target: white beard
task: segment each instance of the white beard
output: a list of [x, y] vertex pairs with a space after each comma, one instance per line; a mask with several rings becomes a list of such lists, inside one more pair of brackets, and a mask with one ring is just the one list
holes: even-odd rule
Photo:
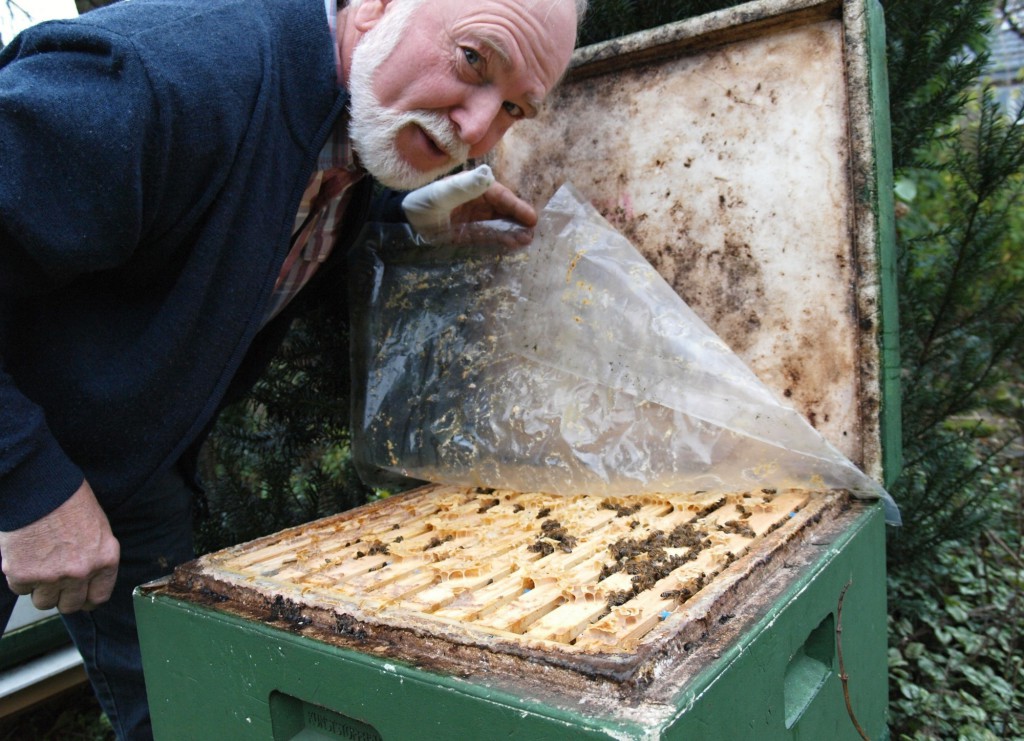
[[[420, 2], [406, 0], [392, 6], [375, 27], [365, 34], [355, 48], [348, 83], [351, 98], [349, 134], [353, 149], [365, 169], [377, 180], [386, 186], [398, 190], [412, 190], [427, 184], [468, 159], [469, 146], [460, 139], [451, 121], [441, 113], [422, 110], [402, 112], [381, 105], [372, 84], [373, 75], [399, 43], [406, 23]], [[450, 161], [444, 165], [427, 171], [420, 170], [403, 158], [397, 147], [397, 135], [407, 125], [416, 125], [422, 128], [449, 157]]]

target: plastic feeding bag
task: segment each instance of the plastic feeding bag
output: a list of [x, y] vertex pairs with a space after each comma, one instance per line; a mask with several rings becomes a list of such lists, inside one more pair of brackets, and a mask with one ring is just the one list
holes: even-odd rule
[[359, 472], [370, 482], [385, 483], [390, 474], [444, 484], [554, 493], [617, 496], [654, 492], [741, 491], [759, 487], [851, 490], [856, 496], [885, 499], [888, 521], [898, 522], [898, 511], [887, 493], [827, 442], [798, 412], [783, 404], [695, 314], [633, 246], [568, 184], [558, 191], [541, 214], [532, 246], [515, 250], [498, 244], [432, 246], [420, 244], [406, 225], [372, 225], [353, 253], [354, 299], [354, 451]]

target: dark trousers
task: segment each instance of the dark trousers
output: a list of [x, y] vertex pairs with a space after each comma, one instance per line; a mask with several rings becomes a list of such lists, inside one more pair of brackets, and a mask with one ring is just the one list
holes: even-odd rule
[[[132, 741], [150, 739], [152, 735], [132, 598], [134, 587], [168, 574], [177, 565], [193, 559], [192, 518], [191, 512], [193, 493], [178, 473], [173, 471], [108, 514], [113, 532], [120, 542], [121, 558], [116, 585], [110, 600], [93, 611], [62, 615], [63, 620], [83, 658], [91, 684], [119, 739]], [[6, 625], [17, 597], [7, 588], [6, 580], [0, 578], [0, 626]]]

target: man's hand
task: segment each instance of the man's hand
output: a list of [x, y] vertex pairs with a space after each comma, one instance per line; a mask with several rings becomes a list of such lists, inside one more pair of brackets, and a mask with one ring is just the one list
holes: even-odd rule
[[74, 495], [46, 517], [17, 530], [0, 533], [0, 554], [4, 573], [13, 592], [20, 595], [32, 594], [32, 603], [39, 609], [58, 608], [63, 614], [83, 609], [90, 610], [109, 599], [116, 578], [120, 553], [119, 542], [114, 538], [105, 514], [99, 505], [88, 482], [84, 482]]
[[505, 186], [496, 182], [489, 166], [482, 165], [474, 169], [449, 176], [411, 192], [403, 199], [402, 206], [411, 225], [418, 234], [429, 242], [444, 241], [462, 241], [489, 235], [518, 244], [527, 244], [532, 237], [531, 228], [537, 224], [537, 215], [534, 209]]

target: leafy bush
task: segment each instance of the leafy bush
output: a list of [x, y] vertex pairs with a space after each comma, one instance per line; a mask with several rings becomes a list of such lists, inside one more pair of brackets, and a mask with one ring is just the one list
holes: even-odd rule
[[209, 516], [200, 519], [196, 540], [198, 552], [206, 552], [364, 504], [373, 493], [359, 481], [351, 461], [349, 442], [350, 409], [348, 335], [337, 314], [339, 307], [326, 307], [295, 324], [267, 372], [247, 397], [222, 413], [203, 452], [201, 473], [209, 499]]
[[890, 725], [894, 739], [1001, 739], [1024, 738], [1024, 561], [1021, 533], [1024, 528], [1024, 493], [1018, 456], [1016, 466], [1005, 464], [988, 468], [979, 482], [992, 490], [993, 524], [970, 542], [939, 552], [927, 567], [895, 572], [890, 576]]
[[1020, 400], [1021, 339], [1024, 335], [1024, 235], [1020, 204], [1024, 182], [1024, 122], [1001, 111], [990, 91], [982, 89], [954, 125], [941, 128], [935, 141], [918, 153], [918, 167], [904, 169], [902, 188], [909, 202], [899, 223], [902, 347], [904, 362], [903, 397], [906, 469], [895, 490], [909, 526], [890, 538], [890, 724], [895, 738], [999, 739], [1024, 737], [1024, 671], [1020, 657], [1024, 619], [1020, 595], [1022, 584], [1022, 502], [1020, 458], [1022, 411]]
[[740, 4], [737, 0], [591, 0], [590, 7], [580, 31], [580, 43], [584, 45], [615, 38], [668, 23]]
[[1020, 371], [1024, 332], [1024, 246], [1020, 209], [1024, 188], [1024, 128], [1021, 112], [1012, 118], [1002, 110], [989, 89], [982, 89], [959, 121], [939, 131], [937, 140], [918, 156], [928, 164], [903, 170], [901, 187], [908, 201], [898, 222], [901, 343], [903, 362], [904, 474], [893, 488], [908, 526], [890, 540], [890, 562], [897, 567], [910, 566], [944, 542], [970, 538], [986, 518], [990, 496], [978, 482], [988, 463], [986, 454], [978, 455], [974, 438], [979, 424], [963, 424], [963, 416], [989, 406]]
[[1021, 647], [1022, 519], [1020, 453], [1022, 410], [1020, 402], [1021, 353], [1024, 330], [1024, 233], [1020, 203], [1024, 174], [1024, 121], [1000, 109], [991, 92], [975, 84], [986, 60], [984, 32], [991, 5], [986, 2], [914, 3], [886, 2], [889, 13], [889, 62], [899, 203], [898, 236], [905, 470], [893, 488], [907, 525], [889, 538], [891, 732], [896, 739], [1003, 739], [1024, 737]]

